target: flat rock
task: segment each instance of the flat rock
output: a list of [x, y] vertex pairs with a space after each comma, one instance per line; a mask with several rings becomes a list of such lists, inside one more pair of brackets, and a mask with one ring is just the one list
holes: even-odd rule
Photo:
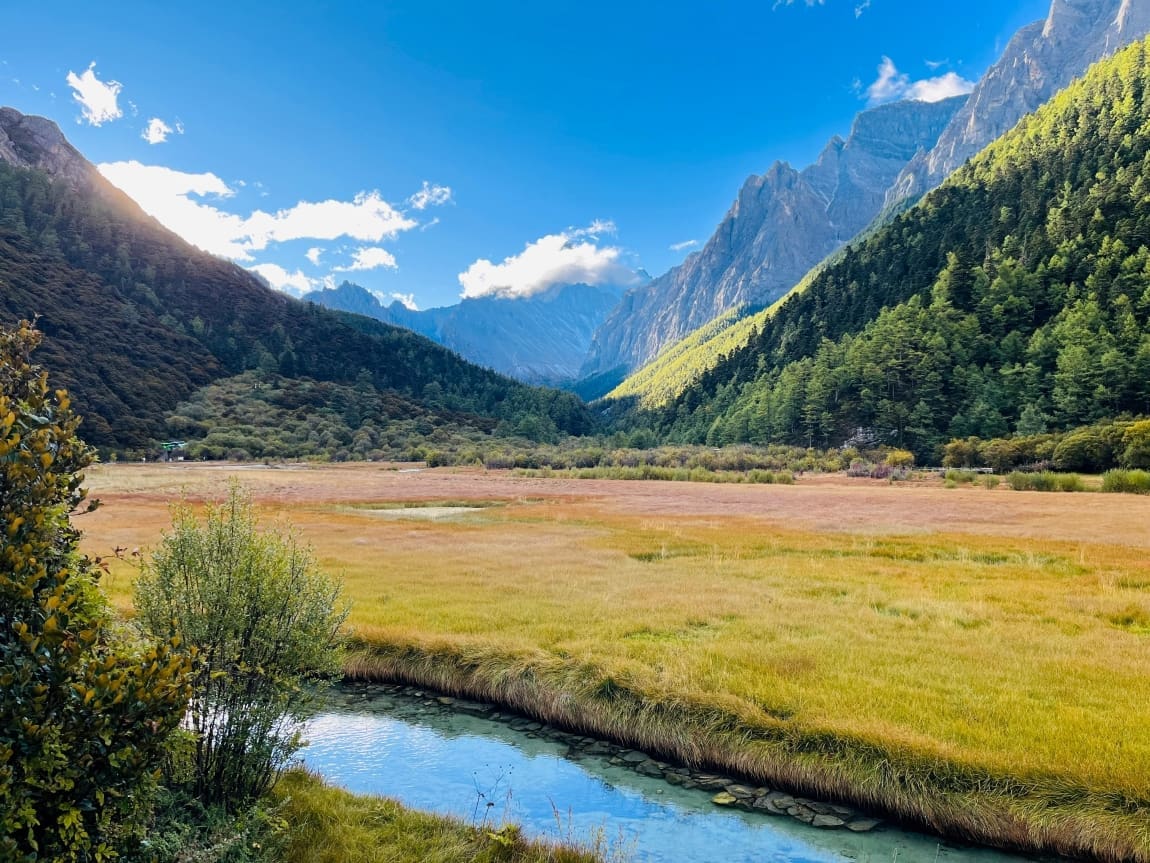
[[661, 777], [664, 775], [663, 770], [654, 760], [647, 760], [637, 765], [635, 769], [641, 774], [656, 777]]
[[628, 763], [640, 763], [646, 761], [651, 760], [649, 756], [636, 750], [630, 750], [621, 754], [621, 759]]
[[736, 797], [742, 799], [750, 799], [756, 797], [757, 793], [756, 789], [750, 787], [745, 785], [737, 784], [726, 785], [724, 790]]
[[862, 818], [852, 820], [846, 824], [848, 830], [859, 833], [868, 832], [875, 829], [881, 823], [878, 819]]
[[728, 785], [732, 784], [730, 778], [718, 777], [708, 774], [699, 774], [693, 777], [696, 784], [700, 787], [709, 790], [716, 790], [723, 789]]
[[836, 828], [844, 826], [846, 822], [841, 818], [835, 815], [823, 814], [816, 814], [811, 821], [812, 826], [819, 828]]
[[724, 791], [717, 794], [712, 797], [712, 802], [717, 805], [724, 806], [730, 806], [735, 804], [739, 801], [735, 796], [727, 792]]

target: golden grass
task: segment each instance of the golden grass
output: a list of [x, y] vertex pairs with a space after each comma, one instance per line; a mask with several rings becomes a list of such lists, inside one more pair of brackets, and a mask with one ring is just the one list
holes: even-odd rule
[[[982, 489], [902, 489], [888, 486], [744, 487], [705, 491], [661, 482], [606, 497], [601, 483], [515, 483], [500, 477], [397, 476], [364, 468], [248, 476], [270, 514], [287, 516], [313, 544], [323, 564], [344, 575], [363, 652], [350, 669], [503, 700], [540, 715], [689, 760], [884, 810], [953, 834], [1000, 844], [1115, 860], [1150, 860], [1150, 566], [1147, 560], [1149, 502], [1118, 496], [1045, 495]], [[86, 526], [91, 551], [154, 542], [166, 520], [164, 473], [118, 469], [91, 477], [108, 504]], [[382, 519], [346, 506], [416, 500], [468, 500], [508, 502], [449, 522]], [[190, 490], [209, 490], [224, 476], [185, 470]], [[123, 603], [131, 570], [120, 566], [110, 582]], [[830, 530], [836, 500], [849, 530]], [[1109, 523], [1126, 525], [1127, 535], [1106, 537]], [[858, 519], [858, 506], [869, 505], [873, 520]]]
[[590, 850], [526, 841], [509, 828], [487, 830], [449, 818], [412, 811], [389, 799], [354, 795], [327, 785], [300, 770], [283, 776], [274, 792], [284, 807], [280, 813], [290, 826], [283, 863], [483, 863], [594, 863], [598, 858]]

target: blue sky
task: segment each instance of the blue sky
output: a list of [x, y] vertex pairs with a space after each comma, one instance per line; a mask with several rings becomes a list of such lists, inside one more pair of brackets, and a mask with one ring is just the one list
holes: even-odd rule
[[6, 37], [0, 45], [0, 104], [53, 118], [81, 151], [157, 216], [198, 245], [254, 268], [288, 291], [349, 278], [387, 297], [400, 296], [424, 308], [483, 293], [526, 294], [560, 280], [628, 281], [637, 267], [659, 275], [708, 238], [747, 175], [763, 173], [776, 158], [803, 167], [870, 102], [906, 96], [938, 96], [977, 79], [1020, 26], [1045, 16], [1050, 0], [761, 0], [757, 2], [488, 2], [268, 3], [207, 1], [194, 4], [29, 2], [4, 11]]

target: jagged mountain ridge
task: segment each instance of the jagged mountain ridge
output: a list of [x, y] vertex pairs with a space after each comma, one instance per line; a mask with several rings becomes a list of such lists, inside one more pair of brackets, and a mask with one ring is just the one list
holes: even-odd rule
[[337, 383], [360, 383], [366, 373], [373, 388], [424, 409], [424, 392], [433, 383], [436, 398], [426, 402], [429, 415], [484, 431], [532, 413], [546, 430], [581, 434], [594, 424], [587, 410], [572, 395], [530, 388], [470, 363], [424, 337], [374, 320], [323, 309], [271, 290], [251, 272], [192, 247], [146, 214], [129, 198], [106, 181], [50, 121], [5, 108], [0, 109], [0, 321], [37, 317], [46, 339], [39, 359], [52, 371], [54, 382], [68, 387], [85, 419], [83, 434], [90, 443], [117, 448], [141, 447], [166, 436], [165, 415], [176, 405], [205, 384], [250, 370]]
[[795, 285], [808, 270], [860, 232], [879, 213], [889, 186], [917, 152], [932, 147], [966, 97], [956, 97], [933, 103], [905, 101], [866, 110], [857, 116], [847, 139], [832, 138], [814, 164], [801, 171], [777, 161], [764, 175], [748, 177], [730, 210], [705, 246], [669, 272], [628, 293], [597, 333], [582, 374], [600, 374], [621, 366], [629, 370], [640, 367], [667, 345], [737, 305], [767, 305]]
[[[1141, 0], [1054, 0], [1046, 18], [1021, 29], [1011, 40], [1000, 59], [987, 71], [964, 106], [957, 112], [933, 149], [917, 154], [888, 191], [882, 213], [863, 235], [887, 222], [893, 213], [903, 210], [975, 152], [1014, 126], [1022, 116], [1044, 103], [1060, 87], [1085, 72], [1092, 58], [1103, 57], [1150, 32], [1150, 1]], [[666, 353], [671, 362], [665, 362], [662, 355], [624, 383], [615, 394], [637, 397], [646, 404], [658, 403], [682, 391], [683, 387], [715, 365], [720, 356], [743, 344], [751, 331], [762, 328], [770, 310], [746, 318], [736, 326], [727, 327], [715, 338], [701, 338], [692, 333], [691, 342]], [[815, 275], [814, 270], [796, 285], [804, 285]]]
[[577, 377], [596, 331], [616, 305], [625, 288], [582, 284], [557, 285], [527, 297], [489, 296], [465, 299], [452, 306], [415, 311], [397, 301], [385, 306], [373, 294], [359, 286], [346, 282], [336, 288], [310, 292], [302, 298], [330, 308], [361, 314], [420, 333], [476, 363], [525, 382], [554, 384], [572, 381]]
[[864, 428], [877, 439], [935, 461], [947, 440], [1033, 434], [1097, 423], [1150, 411], [1150, 251], [1146, 244], [1150, 219], [1145, 203], [1150, 171], [1150, 39], [1105, 60], [981, 152], [908, 211], [854, 244], [762, 319], [747, 339], [647, 418], [673, 439], [718, 445], [735, 442], [839, 445]]
[[885, 207], [892, 210], [934, 188], [964, 162], [1012, 128], [1025, 115], [1031, 113], [1082, 74], [1093, 63], [1150, 33], [1150, 3], [1145, 0], [1053, 0], [1048, 17], [1019, 30], [1009, 43], [1001, 58], [985, 73], [970, 96], [931, 149], [914, 157], [887, 192]]

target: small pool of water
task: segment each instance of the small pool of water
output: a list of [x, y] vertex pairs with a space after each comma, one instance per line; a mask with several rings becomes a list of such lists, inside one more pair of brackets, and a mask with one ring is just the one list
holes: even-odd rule
[[303, 751], [304, 765], [350, 791], [390, 796], [412, 807], [497, 826], [508, 821], [520, 824], [531, 836], [590, 841], [597, 836], [612, 849], [635, 863], [832, 863], [837, 860], [864, 863], [1018, 863], [1025, 859], [984, 849], [956, 847], [929, 836], [882, 827], [870, 833], [815, 829], [789, 818], [723, 809], [710, 802], [713, 792], [673, 786], [661, 778], [643, 776], [624, 765], [611, 764], [609, 756], [574, 755], [566, 744], [513, 729], [503, 722], [428, 705], [408, 697], [373, 691], [361, 704], [339, 706], [317, 716], [308, 727], [309, 746]]

